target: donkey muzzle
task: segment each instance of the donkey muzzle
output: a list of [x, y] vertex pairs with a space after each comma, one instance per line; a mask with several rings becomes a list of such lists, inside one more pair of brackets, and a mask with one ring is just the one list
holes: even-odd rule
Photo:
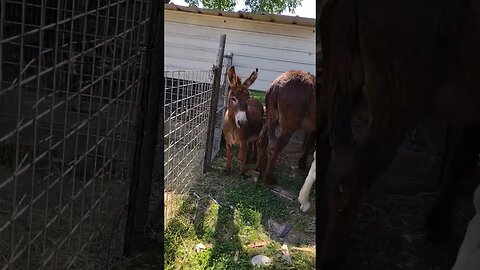
[[238, 128], [239, 128], [245, 125], [247, 122], [246, 112], [244, 111], [239, 111], [235, 116], [235, 122]]

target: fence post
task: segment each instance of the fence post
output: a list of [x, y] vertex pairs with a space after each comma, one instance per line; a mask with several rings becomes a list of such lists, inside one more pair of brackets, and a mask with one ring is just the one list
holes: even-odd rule
[[[232, 66], [233, 60], [233, 54], [231, 51], [230, 53], [225, 55], [226, 60], [227, 58], [227, 62], [226, 65], [225, 63], [226, 71], [224, 75], [224, 85], [223, 83], [224, 90], [224, 98], [223, 103], [222, 118], [227, 106], [229, 84], [228, 77], [228, 69]], [[220, 137], [221, 135], [219, 142], [219, 153], [221, 147], [225, 142], [221, 132], [223, 129], [223, 122], [222, 120], [220, 127]]]
[[205, 172], [210, 168], [211, 162], [213, 140], [216, 118], [216, 114], [218, 102], [220, 86], [221, 77], [222, 73], [223, 61], [226, 38], [226, 34], [222, 34], [220, 37], [219, 47], [219, 51], [217, 55], [216, 65], [214, 68], [214, 77], [212, 93], [210, 110], [208, 127], [207, 132], [207, 138], [205, 152], [204, 164], [203, 168], [203, 172]]
[[225, 109], [227, 105], [228, 87], [229, 83], [228, 78], [228, 70], [232, 65], [233, 57], [233, 53], [230, 53], [226, 55], [225, 56], [226, 59], [227, 57], [228, 61], [226, 65], [226, 72], [224, 76], [224, 98], [225, 96], [224, 103], [224, 107]]
[[152, 172], [155, 150], [158, 128], [158, 124], [163, 117], [163, 113], [159, 111], [158, 107], [162, 105], [163, 96], [159, 91], [163, 85], [163, 80], [157, 75], [162, 73], [163, 51], [156, 49], [162, 46], [163, 28], [159, 27], [163, 21], [161, 2], [153, 1], [149, 26], [146, 64], [141, 68], [145, 68], [145, 77], [143, 78], [141, 98], [137, 118], [136, 142], [131, 175], [127, 217], [124, 241], [124, 255], [128, 257], [134, 253], [141, 251], [144, 247], [145, 233], [145, 229], [148, 217], [150, 192], [152, 177]]

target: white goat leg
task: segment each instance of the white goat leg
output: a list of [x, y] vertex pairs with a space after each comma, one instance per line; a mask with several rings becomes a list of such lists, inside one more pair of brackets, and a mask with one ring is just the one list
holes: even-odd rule
[[476, 190], [474, 194], [474, 200], [473, 200], [476, 210], [476, 214], [469, 223], [465, 235], [463, 242], [460, 246], [456, 261], [452, 269], [453, 270], [475, 270], [480, 269], [480, 184]]
[[315, 181], [316, 175], [316, 166], [315, 162], [316, 156], [316, 150], [313, 155], [313, 159], [314, 158], [312, 162], [311, 167], [303, 185], [299, 193], [298, 201], [299, 201], [301, 205], [300, 208], [301, 211], [306, 212], [310, 207], [310, 203], [308, 199], [312, 186]]

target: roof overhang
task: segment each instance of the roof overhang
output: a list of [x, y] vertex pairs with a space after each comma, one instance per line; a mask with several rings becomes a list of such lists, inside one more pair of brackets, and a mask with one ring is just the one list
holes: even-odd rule
[[258, 13], [244, 12], [240, 11], [236, 12], [223, 11], [215, 9], [209, 9], [194, 7], [190, 7], [180, 6], [175, 4], [169, 3], [171, 4], [164, 4], [164, 9], [169, 10], [209, 15], [220, 16], [258, 21], [269, 22], [283, 24], [291, 24], [303, 26], [309, 26], [315, 28], [316, 24], [316, 19], [297, 16], [279, 15], [267, 13]]

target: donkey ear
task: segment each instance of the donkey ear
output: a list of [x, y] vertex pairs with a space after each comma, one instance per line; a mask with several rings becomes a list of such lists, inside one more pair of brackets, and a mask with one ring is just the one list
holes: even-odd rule
[[256, 68], [254, 72], [251, 73], [250, 77], [243, 82], [243, 85], [248, 88], [250, 86], [254, 83], [257, 78], [258, 74], [258, 68]]
[[240, 83], [240, 80], [236, 74], [234, 66], [231, 66], [228, 71], [228, 77], [230, 85], [234, 86]]

